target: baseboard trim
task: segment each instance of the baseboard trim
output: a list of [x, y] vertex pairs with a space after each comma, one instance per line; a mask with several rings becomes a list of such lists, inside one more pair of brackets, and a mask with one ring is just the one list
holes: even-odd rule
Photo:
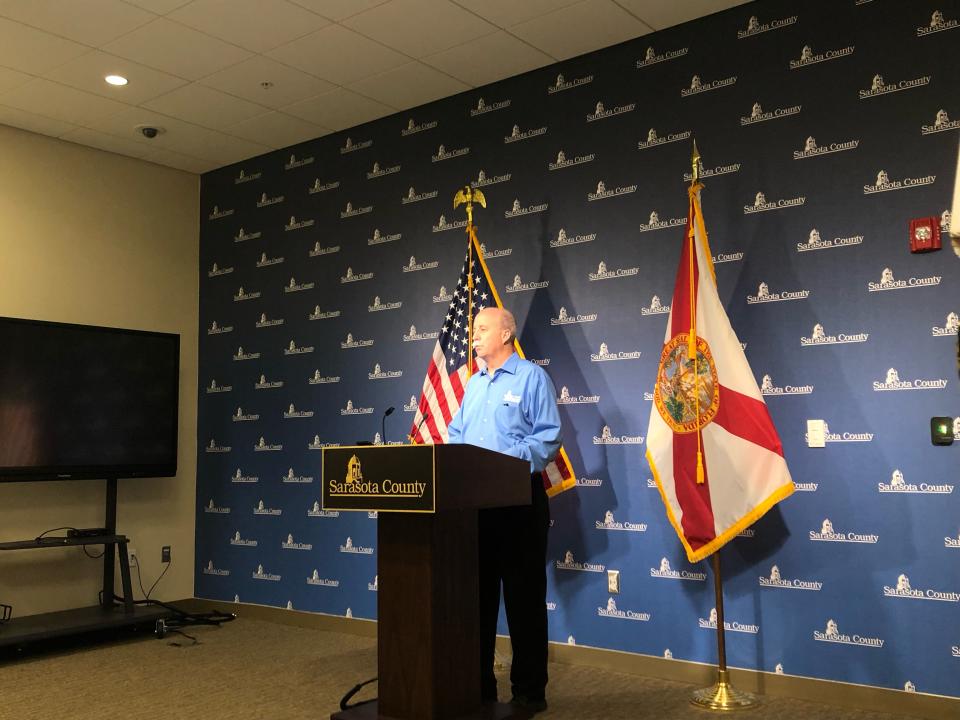
[[[840, 706], [886, 713], [894, 713], [932, 720], [942, 720], [947, 717], [960, 717], [960, 699], [924, 693], [914, 693], [871, 686], [798, 676], [784, 675], [739, 668], [730, 668], [730, 683], [738, 689], [760, 695], [774, 697], [787, 697]], [[688, 683], [701, 687], [713, 685], [717, 678], [717, 666], [688, 661], [636, 654], [592, 647], [550, 643], [548, 656], [552, 662], [601, 668], [617, 672], [654, 677]], [[509, 654], [509, 638], [498, 637], [498, 648]]]
[[244, 617], [286, 625], [308, 628], [374, 638], [377, 636], [377, 621], [360, 618], [350, 618], [313, 612], [306, 612], [250, 603], [239, 603], [216, 601], [197, 598], [191, 598], [174, 603], [188, 612], [201, 612], [215, 610], [227, 613], [236, 613], [238, 617]]
[[[770, 697], [787, 697], [877, 712], [901, 714], [931, 720], [941, 720], [947, 717], [960, 717], [960, 699], [923, 693], [911, 693], [883, 688], [790, 675], [784, 675], [730, 667], [730, 682], [738, 689]], [[716, 667], [700, 663], [624, 652], [586, 646], [549, 643], [549, 658], [552, 662], [600, 668], [622, 673], [660, 678], [705, 687], [716, 682]], [[374, 638], [377, 633], [377, 621], [293, 610], [255, 604], [223, 602], [196, 598], [176, 602], [185, 610], [198, 612], [214, 610], [275, 623]], [[510, 639], [502, 636], [497, 638], [497, 650], [510, 656]]]

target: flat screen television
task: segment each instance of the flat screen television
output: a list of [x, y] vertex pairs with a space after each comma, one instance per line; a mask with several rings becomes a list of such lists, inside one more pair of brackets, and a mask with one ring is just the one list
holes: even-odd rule
[[179, 360], [179, 335], [161, 333], [0, 317], [0, 481], [175, 476], [177, 467]]

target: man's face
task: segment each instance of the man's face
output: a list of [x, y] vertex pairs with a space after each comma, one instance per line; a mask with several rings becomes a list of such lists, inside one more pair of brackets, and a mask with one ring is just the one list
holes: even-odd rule
[[488, 311], [481, 311], [474, 320], [473, 339], [473, 345], [478, 358], [486, 360], [502, 348], [505, 340], [504, 336], [505, 332], [501, 319], [498, 314]]

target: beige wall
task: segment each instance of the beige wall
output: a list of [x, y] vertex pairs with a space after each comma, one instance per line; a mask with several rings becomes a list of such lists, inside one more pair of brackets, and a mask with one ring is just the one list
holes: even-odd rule
[[[0, 315], [181, 333], [178, 477], [119, 481], [118, 531], [129, 536], [141, 559], [143, 582], [147, 590], [161, 572], [160, 547], [172, 545], [173, 564], [152, 596], [162, 600], [192, 596], [195, 513], [197, 378], [199, 176], [0, 125]], [[0, 602], [13, 605], [16, 616], [96, 604], [103, 563], [86, 557], [80, 547], [0, 552]], [[66, 482], [0, 483], [0, 541], [31, 538], [48, 529], [63, 526], [102, 526], [105, 482], [90, 480]]]

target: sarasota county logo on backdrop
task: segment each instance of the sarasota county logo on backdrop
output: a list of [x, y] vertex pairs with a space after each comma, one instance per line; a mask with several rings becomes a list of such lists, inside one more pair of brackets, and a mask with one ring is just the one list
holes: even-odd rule
[[257, 180], [261, 178], [263, 172], [259, 171], [250, 173], [246, 173], [244, 169], [241, 168], [237, 177], [234, 178], [234, 185], [237, 185]]
[[512, 173], [508, 173], [497, 175], [492, 175], [488, 176], [484, 169], [479, 170], [476, 180], [470, 180], [470, 187], [477, 188], [509, 181], [512, 177]]
[[601, 564], [582, 562], [575, 560], [573, 552], [567, 549], [562, 560], [555, 560], [555, 568], [559, 570], [589, 572], [594, 572], [599, 573], [604, 572], [605, 566]]
[[263, 564], [258, 564], [257, 569], [251, 573], [253, 580], [266, 580], [264, 581], [278, 582], [282, 580], [282, 575], [271, 573], [265, 570]]
[[824, 631], [814, 630], [812, 638], [816, 641], [845, 644], [876, 648], [882, 648], [884, 644], [885, 640], [879, 637], [869, 637], [856, 633], [849, 635], [840, 632], [837, 622], [830, 618], [826, 623]]
[[213, 320], [210, 326], [207, 330], [207, 336], [214, 335], [223, 334], [232, 332], [234, 328], [232, 325], [218, 325], [217, 321]]
[[689, 570], [685, 568], [681, 570], [672, 569], [670, 561], [666, 557], [662, 557], [658, 568], [650, 568], [649, 573], [651, 577], [662, 579], [703, 582], [707, 581], [705, 572]]
[[281, 543], [281, 549], [288, 550], [297, 550], [301, 551], [305, 550], [308, 551], [313, 549], [313, 545], [310, 543], [305, 543], [297, 542], [292, 534], [288, 534], [286, 540]]
[[238, 407], [236, 413], [231, 416], [231, 420], [234, 422], [255, 421], [259, 419], [261, 415], [254, 413], [244, 413], [242, 407]]
[[352, 415], [364, 415], [373, 413], [373, 407], [354, 407], [353, 401], [348, 399], [344, 408], [339, 410], [341, 416]]
[[917, 484], [907, 482], [902, 471], [898, 468], [892, 472], [889, 483], [878, 482], [877, 485], [878, 492], [883, 493], [928, 494], [952, 494], [954, 490], [954, 485], [945, 483], [935, 484], [924, 482]]
[[314, 226], [316, 220], [312, 219], [306, 219], [298, 220], [296, 216], [291, 215], [288, 222], [284, 227], [284, 231], [295, 231]]
[[417, 123], [413, 118], [409, 118], [406, 126], [401, 131], [401, 136], [404, 137], [436, 128], [438, 125], [438, 121], [434, 120]]
[[734, 85], [737, 81], [737, 75], [706, 81], [703, 80], [700, 75], [693, 75], [689, 87], [680, 89], [680, 96], [684, 98]]
[[791, 198], [782, 198], [775, 200], [767, 200], [764, 192], [760, 191], [755, 194], [753, 205], [743, 205], [743, 211], [745, 215], [796, 207], [803, 206], [806, 200], [806, 196], [798, 196]]
[[376, 295], [373, 299], [370, 305], [367, 306], [367, 312], [374, 312], [387, 311], [399, 309], [402, 307], [402, 301], [382, 301], [379, 295]]
[[759, 583], [760, 587], [777, 589], [791, 589], [813, 591], [821, 591], [823, 586], [823, 582], [816, 580], [805, 580], [797, 578], [790, 579], [782, 577], [780, 569], [777, 565], [772, 565], [769, 577], [759, 576]]
[[948, 337], [955, 338], [960, 330], [960, 315], [956, 312], [949, 312], [946, 317], [943, 327], [934, 326], [931, 329], [931, 335], [934, 337]]
[[647, 133], [646, 140], [638, 141], [638, 150], [644, 150], [666, 144], [689, 139], [692, 134], [691, 130], [671, 132], [664, 136], [659, 136], [655, 128], [649, 128]]
[[308, 188], [308, 194], [312, 195], [338, 188], [340, 185], [340, 180], [332, 181], [322, 182], [320, 177], [315, 177], [313, 183]]
[[241, 302], [259, 298], [261, 295], [261, 291], [251, 291], [245, 290], [244, 286], [240, 285], [238, 289], [237, 293], [233, 295], [234, 302]]
[[741, 126], [745, 126], [776, 119], [779, 119], [800, 113], [802, 109], [802, 105], [796, 105], [783, 107], [779, 107], [771, 111], [764, 111], [760, 103], [756, 101], [752, 107], [750, 115], [740, 117], [740, 122]]
[[793, 151], [793, 160], [805, 159], [840, 152], [854, 150], [859, 146], [860, 140], [854, 139], [838, 142], [832, 142], [820, 145], [814, 136], [807, 136], [802, 150], [797, 150]]
[[255, 262], [255, 267], [259, 269], [284, 263], [285, 259], [284, 256], [269, 257], [266, 252], [262, 252], [260, 258]]
[[567, 80], [563, 74], [558, 74], [554, 83], [547, 87], [547, 93], [552, 94], [578, 87], [591, 83], [594, 78], [593, 74]]
[[214, 205], [211, 211], [208, 216], [208, 220], [215, 220], [230, 216], [234, 214], [235, 210], [231, 208], [232, 209], [220, 209], [218, 205]]
[[[738, 162], [721, 164], [711, 168], [704, 168], [699, 174], [700, 179], [706, 179], [714, 177], [736, 173], [740, 171], [742, 164]], [[693, 178], [691, 172], [685, 172], [682, 177], [684, 182], [689, 183]]]
[[213, 561], [209, 560], [207, 564], [203, 569], [203, 575], [220, 576], [230, 576], [230, 570], [215, 567]]
[[256, 208], [262, 208], [283, 203], [285, 200], [285, 196], [281, 194], [282, 195], [271, 196], [264, 191], [256, 203]]
[[611, 352], [606, 342], [601, 342], [598, 353], [589, 355], [591, 362], [602, 362], [624, 360], [635, 360], [640, 358], [641, 354], [640, 350]]
[[300, 475], [295, 472], [294, 468], [290, 467], [285, 475], [281, 476], [281, 482], [287, 484], [313, 484], [313, 476]]
[[550, 325], [553, 326], [591, 322], [597, 321], [598, 313], [578, 314], [569, 314], [565, 307], [561, 306], [557, 317], [550, 317]]
[[237, 235], [233, 238], [235, 243], [243, 242], [248, 240], [259, 239], [262, 234], [260, 231], [256, 231], [247, 233], [242, 226], [239, 230]]
[[470, 109], [469, 113], [470, 117], [474, 117], [488, 113], [504, 109], [511, 106], [511, 100], [507, 99], [496, 101], [488, 104], [482, 96], [478, 100], [476, 107]]
[[[408, 188], [407, 194], [401, 198], [401, 204], [403, 205], [420, 202], [426, 200], [435, 198], [438, 194], [438, 190], [433, 190], [421, 192], [417, 191], [413, 185]], [[378, 242], [385, 242], [385, 240], [379, 239], [378, 235], [379, 235], [378, 231], [375, 231], [375, 237]], [[367, 244], [375, 244], [369, 242]]]
[[[759, 625], [743, 623], [735, 620], [731, 621], [725, 619], [723, 624], [725, 631], [753, 634], [759, 633]], [[703, 629], [716, 630], [718, 625], [718, 616], [716, 608], [711, 608], [708, 618], [698, 618], [698, 628]]]
[[399, 172], [401, 168], [400, 164], [395, 165], [381, 166], [378, 162], [374, 162], [371, 170], [366, 173], [366, 177], [368, 180], [377, 179], [381, 177]]
[[595, 521], [595, 529], [602, 531], [646, 532], [648, 528], [648, 524], [626, 521], [619, 521], [615, 519], [614, 514], [612, 510], [607, 510], [602, 521], [600, 520]]
[[620, 186], [610, 189], [606, 188], [605, 181], [601, 180], [597, 182], [596, 191], [587, 193], [587, 200], [590, 202], [602, 200], [636, 192], [638, 185], [634, 184], [632, 185]]
[[597, 404], [599, 401], [599, 395], [571, 395], [567, 386], [562, 386], [556, 402], [561, 405], [586, 404]]
[[796, 246], [797, 252], [802, 252], [843, 247], [855, 246], [863, 243], [864, 239], [864, 235], [856, 235], [840, 237], [835, 237], [829, 240], [823, 240], [818, 229], [811, 229], [805, 242], [798, 242]]
[[257, 504], [253, 509], [253, 514], [256, 516], [274, 516], [278, 517], [282, 515], [283, 510], [280, 508], [274, 508], [265, 504], [264, 500], [260, 499]]
[[910, 79], [906, 79], [888, 83], [881, 74], [875, 74], [871, 80], [869, 89], [861, 89], [858, 93], [859, 100], [874, 98], [893, 93], [922, 87], [930, 83], [932, 77], [928, 75]]
[[939, 285], [943, 276], [936, 275], [924, 277], [911, 277], [907, 280], [896, 280], [893, 270], [889, 267], [885, 267], [882, 271], [879, 282], [869, 282], [867, 285], [869, 291], [872, 292], [930, 287]]
[[519, 125], [513, 124], [510, 136], [504, 136], [504, 144], [507, 144], [524, 140], [539, 136], [546, 134], [548, 130], [548, 126], [543, 126], [526, 130], [521, 130]]
[[377, 227], [373, 232], [371, 237], [367, 238], [367, 244], [370, 246], [400, 240], [402, 237], [402, 233], [382, 233]]
[[350, 136], [345, 139], [345, 144], [340, 149], [340, 154], [345, 154], [368, 148], [373, 145], [373, 140], [365, 140], [354, 142]]
[[762, 378], [760, 389], [763, 396], [794, 395], [812, 394], [814, 386], [809, 384], [803, 385], [791, 385], [781, 386], [775, 385], [769, 374], [764, 374]]
[[681, 226], [686, 224], [686, 217], [678, 217], [661, 219], [657, 211], [650, 211], [648, 223], [639, 223], [639, 232], [646, 232], [664, 229]]
[[470, 153], [470, 147], [466, 146], [450, 150], [443, 144], [439, 144], [437, 153], [431, 156], [431, 161], [435, 163], [455, 158], [464, 156]]
[[210, 269], [206, 275], [210, 278], [232, 273], [234, 272], [234, 266], [220, 267], [218, 265], [215, 261]]
[[593, 112], [586, 115], [586, 122], [592, 122], [609, 118], [618, 115], [633, 112], [636, 108], [636, 103], [630, 103], [613, 107], [608, 109], [602, 101], [598, 101], [595, 106]]
[[[218, 384], [214, 378], [206, 389], [206, 394], [214, 394], [231, 392], [234, 386], [230, 385], [224, 385]], [[235, 355], [233, 360], [243, 359]], [[242, 357], [242, 346], [239, 350]]]
[[[946, 536], [944, 538], [944, 546], [947, 548], [956, 549], [960, 549], [960, 533], [959, 531], [956, 537]], [[957, 432], [960, 434], [960, 431]]]
[[856, 333], [839, 333], [835, 335], [827, 333], [824, 327], [821, 323], [816, 323], [813, 328], [810, 336], [801, 336], [800, 343], [802, 347], [810, 347], [824, 345], [860, 343], [864, 343], [868, 341], [870, 334], [862, 332]]
[[639, 271], [639, 266], [623, 268], [618, 268], [614, 270], [609, 270], [605, 262], [601, 260], [598, 265], [596, 272], [587, 273], [588, 281], [597, 281], [613, 279], [636, 275]]
[[941, 390], [947, 387], [948, 380], [941, 378], [918, 378], [906, 380], [901, 380], [899, 376], [899, 371], [894, 368], [889, 368], [886, 372], [885, 378], [882, 381], [878, 380], [873, 381], [872, 388], [874, 392], [899, 391], [932, 390]]
[[218, 445], [215, 439], [211, 439], [209, 443], [205, 448], [205, 452], [210, 453], [229, 453], [233, 447], [226, 445]]
[[242, 472], [241, 468], [237, 468], [234, 474], [230, 478], [231, 483], [251, 484], [259, 482], [259, 477], [255, 475], [246, 475]]
[[549, 286], [549, 281], [543, 281], [523, 282], [519, 274], [514, 277], [512, 284], [505, 286], [505, 292], [510, 293], [515, 293], [541, 289]]
[[362, 281], [371, 279], [375, 276], [374, 272], [363, 272], [355, 273], [352, 268], [353, 267], [348, 266], [344, 275], [340, 277], [340, 283], [343, 284]]
[[619, 609], [615, 599], [611, 596], [608, 600], [605, 607], [602, 606], [597, 608], [597, 616], [605, 618], [610, 618], [646, 622], [652, 618], [651, 613], [632, 610], [627, 610]]
[[437, 233], [458, 229], [466, 227], [467, 220], [465, 219], [452, 222], [448, 222], [444, 214], [441, 214], [437, 223], [438, 224], [432, 226], [432, 232]]
[[647, 46], [643, 60], [637, 60], [635, 65], [637, 69], [642, 69], [652, 65], [680, 58], [686, 55], [689, 51], [688, 47], [677, 48], [659, 53], [651, 46]]
[[552, 171], [565, 169], [577, 165], [591, 162], [596, 159], [596, 153], [589, 153], [581, 155], [576, 155], [569, 159], [562, 148], [557, 154], [555, 162], [548, 163], [548, 170]]
[[805, 289], [774, 292], [771, 292], [766, 282], [761, 282], [755, 295], [747, 295], [747, 304], [759, 304], [763, 303], [802, 300], [808, 299], [810, 295], [810, 291]]
[[418, 332], [418, 331], [415, 325], [411, 325], [408, 332], [403, 334], [402, 339], [405, 342], [436, 339], [439, 337], [439, 331], [427, 332]]
[[523, 206], [518, 198], [514, 200], [510, 210], [504, 211], [504, 218], [509, 219], [526, 215], [540, 213], [546, 211], [549, 207], [549, 203], [534, 204]]
[[208, 505], [204, 507], [204, 512], [210, 514], [230, 514], [231, 510], [229, 507], [221, 506], [216, 505], [212, 498], [208, 501]]
[[276, 326], [284, 324], [285, 320], [284, 318], [269, 318], [266, 313], [261, 313], [260, 318], [255, 323], [255, 328], [259, 329], [263, 328]]
[[594, 445], [610, 445], [633, 444], [643, 444], [645, 436], [639, 435], [634, 436], [626, 435], [615, 436], [608, 425], [604, 425], [599, 436], [593, 436], [592, 441]]
[[307, 577], [305, 584], [322, 587], [339, 587], [341, 581], [331, 578], [324, 578], [320, 576], [319, 570], [315, 568], [310, 576]]
[[960, 592], [929, 589], [912, 588], [909, 578], [906, 574], [899, 574], [895, 586], [883, 585], [883, 597], [888, 598], [900, 598], [926, 600], [946, 602], [960, 602]]
[[778, 18], [762, 24], [757, 16], [750, 16], [748, 20], [746, 29], [737, 31], [737, 39], [745, 39], [762, 33], [785, 28], [796, 23], [799, 17], [795, 15], [790, 17]]
[[551, 248], [556, 248], [585, 243], [594, 241], [598, 237], [596, 233], [579, 234], [569, 235], [564, 228], [560, 228], [557, 235], [556, 239], [551, 239], [549, 243]]
[[355, 207], [352, 203], [348, 201], [345, 206], [345, 209], [339, 213], [339, 218], [344, 219], [354, 217], [365, 214], [371, 213], [373, 210], [373, 205], [359, 206]]
[[875, 533], [839, 532], [835, 529], [831, 520], [827, 518], [822, 521], [819, 531], [812, 530], [808, 532], [809, 541], [820, 542], [857, 543], [864, 544], [876, 544], [879, 540], [879, 535]]
[[936, 9], [932, 14], [928, 25], [917, 27], [916, 32], [917, 37], [923, 37], [940, 32], [955, 29], [960, 26], [960, 22], [956, 19], [946, 19], [942, 11]]
[[936, 181], [936, 175], [928, 175], [920, 177], [907, 177], [891, 180], [886, 170], [881, 169], [877, 172], [874, 184], [863, 185], [863, 194], [867, 195], [895, 191], [905, 190], [932, 184]]
[[240, 531], [236, 531], [234, 535], [230, 539], [229, 544], [240, 547], [258, 547], [258, 541], [254, 539], [244, 538], [241, 535]]
[[840, 48], [834, 48], [822, 52], [814, 53], [810, 45], [804, 45], [799, 55], [799, 59], [791, 59], [788, 67], [792, 70], [801, 69], [808, 66], [824, 62], [832, 61], [853, 55], [856, 47], [852, 45]]
[[953, 130], [960, 128], [960, 120], [951, 120], [948, 115], [947, 111], [942, 108], [936, 112], [933, 125], [921, 125], [921, 134], [926, 135]]

